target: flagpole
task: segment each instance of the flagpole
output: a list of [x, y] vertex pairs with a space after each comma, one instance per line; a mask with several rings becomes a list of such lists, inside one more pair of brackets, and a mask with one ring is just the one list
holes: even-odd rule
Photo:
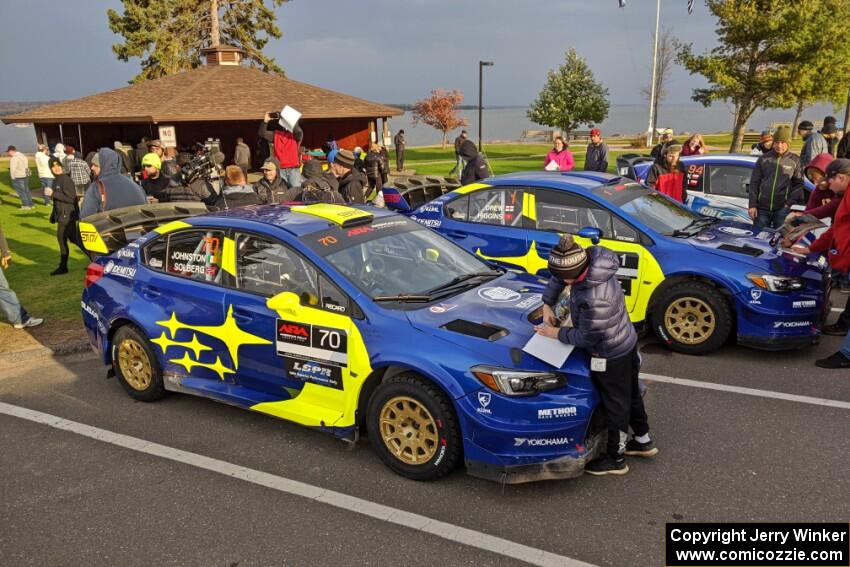
[[653, 56], [651, 89], [649, 105], [649, 121], [647, 133], [647, 146], [652, 146], [654, 134], [655, 107], [656, 87], [657, 64], [659, 37], [660, 14], [661, 0], [657, 0]]

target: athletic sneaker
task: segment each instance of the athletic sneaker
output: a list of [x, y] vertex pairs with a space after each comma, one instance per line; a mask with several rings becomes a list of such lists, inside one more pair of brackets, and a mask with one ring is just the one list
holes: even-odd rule
[[630, 456], [651, 457], [658, 453], [658, 448], [654, 446], [653, 440], [651, 440], [645, 443], [641, 443], [633, 438], [626, 444], [625, 454]]
[[43, 319], [39, 318], [29, 317], [25, 322], [14, 324], [14, 328], [19, 329], [30, 327], [34, 327], [39, 325], [43, 323]]
[[837, 352], [829, 357], [815, 361], [815, 365], [818, 367], [830, 369], [839, 369], [850, 368], [850, 360], [842, 352]]
[[595, 459], [586, 465], [585, 470], [586, 473], [597, 476], [608, 475], [623, 475], [628, 474], [629, 470], [624, 457], [616, 460], [606, 454]]

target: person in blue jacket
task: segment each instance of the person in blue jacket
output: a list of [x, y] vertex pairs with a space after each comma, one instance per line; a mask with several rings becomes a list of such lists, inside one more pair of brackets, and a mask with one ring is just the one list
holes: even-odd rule
[[[537, 333], [589, 351], [591, 355], [591, 376], [600, 395], [608, 436], [606, 452], [587, 464], [585, 472], [595, 475], [623, 475], [629, 471], [624, 455], [648, 457], [657, 454], [658, 450], [650, 438], [648, 420], [639, 389], [640, 359], [637, 350], [637, 334], [629, 318], [622, 289], [616, 277], [619, 264], [617, 256], [607, 248], [595, 245], [585, 250], [566, 233], [552, 251], [547, 265], [552, 276], [543, 295], [544, 323], [534, 328]], [[553, 309], [569, 285], [569, 320], [559, 325]], [[635, 435], [628, 441], [628, 432], [630, 425]]]

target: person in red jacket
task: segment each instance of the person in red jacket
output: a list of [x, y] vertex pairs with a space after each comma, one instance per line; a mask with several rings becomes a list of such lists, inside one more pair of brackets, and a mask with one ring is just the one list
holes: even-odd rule
[[647, 176], [646, 184], [660, 192], [682, 203], [686, 202], [687, 194], [685, 187], [685, 178], [684, 169], [679, 159], [682, 149], [682, 145], [674, 144], [666, 147], [662, 152], [661, 158], [653, 164]]
[[286, 127], [283, 120], [279, 117], [279, 113], [266, 113], [259, 128], [258, 136], [268, 142], [270, 156], [276, 158], [280, 165], [279, 174], [281, 178], [285, 180], [290, 187], [299, 187], [301, 183], [301, 157], [299, 151], [304, 134], [299, 125], [295, 124], [291, 130]]
[[[850, 198], [842, 198], [836, 213], [833, 225], [808, 247], [795, 245], [794, 250], [804, 254], [813, 252], [826, 253], [832, 268], [845, 273], [850, 271]], [[850, 368], [850, 308], [850, 296], [837, 323], [823, 327], [824, 334], [840, 336], [847, 335], [842, 350], [828, 358], [816, 361], [817, 366], [827, 368]], [[850, 159], [836, 159], [827, 166], [825, 174], [830, 189], [839, 195], [843, 195], [850, 186]]]

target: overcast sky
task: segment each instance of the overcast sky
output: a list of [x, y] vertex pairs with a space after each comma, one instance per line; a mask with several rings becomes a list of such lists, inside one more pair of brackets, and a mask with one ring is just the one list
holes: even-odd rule
[[[643, 104], [639, 88], [647, 83], [651, 65], [651, 37], [654, 25], [655, 0], [627, 0], [627, 7], [619, 9], [618, 0], [293, 0], [276, 10], [283, 38], [269, 42], [265, 52], [277, 60], [291, 78], [385, 103], [414, 102], [434, 88], [461, 89], [470, 105], [477, 102], [478, 60], [493, 60], [496, 66], [485, 69], [485, 105], [528, 105], [544, 84], [546, 72], [562, 63], [565, 50], [574, 46], [609, 90], [612, 104]], [[124, 86], [139, 70], [139, 61], [119, 62], [110, 47], [121, 39], [108, 29], [106, 10], [111, 7], [121, 10], [119, 0], [0, 0], [0, 101], [54, 100], [74, 98]], [[714, 22], [702, 1], [695, 2], [694, 15], [687, 15], [686, 0], [662, 0], [662, 27], [671, 28], [676, 37], [693, 43], [698, 52], [715, 45]], [[671, 80], [667, 103], [688, 103], [692, 89], [704, 83], [676, 66]]]

